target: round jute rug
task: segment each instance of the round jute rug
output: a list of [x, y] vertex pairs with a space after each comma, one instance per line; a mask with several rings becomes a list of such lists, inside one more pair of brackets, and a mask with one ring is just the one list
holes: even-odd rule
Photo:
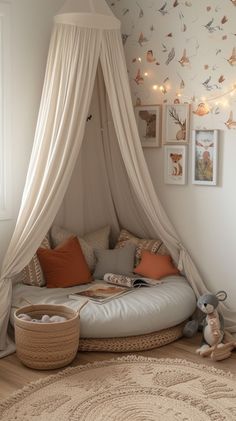
[[57, 374], [31, 384], [0, 404], [0, 419], [6, 421], [50, 421], [151, 421], [205, 421], [212, 420], [217, 421], [236, 420], [236, 380], [231, 374], [202, 365], [195, 364], [184, 360], [158, 359], [131, 356], [118, 359], [91, 364], [67, 369]]

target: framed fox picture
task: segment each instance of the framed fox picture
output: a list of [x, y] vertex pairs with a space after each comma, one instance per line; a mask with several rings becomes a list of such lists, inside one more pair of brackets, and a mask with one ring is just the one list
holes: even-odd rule
[[140, 106], [135, 106], [135, 113], [137, 124], [139, 134], [142, 147], [160, 147], [161, 145], [160, 133], [161, 129], [161, 105], [144, 105]]
[[187, 170], [186, 159], [186, 146], [182, 145], [175, 146], [173, 145], [169, 145], [164, 148], [165, 153], [164, 162], [164, 180], [166, 184], [177, 184], [182, 185], [186, 184], [186, 174]]

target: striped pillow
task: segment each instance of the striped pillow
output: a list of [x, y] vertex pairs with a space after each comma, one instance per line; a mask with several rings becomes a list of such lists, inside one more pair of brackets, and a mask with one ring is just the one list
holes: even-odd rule
[[[36, 253], [32, 258], [28, 265], [24, 268], [22, 272], [23, 274], [23, 278], [22, 282], [27, 285], [41, 287], [46, 285], [46, 281], [45, 281], [42, 269], [38, 258]], [[40, 246], [41, 248], [50, 249], [50, 244], [49, 239], [47, 234], [43, 240]]]
[[136, 245], [135, 260], [135, 267], [140, 263], [142, 251], [147, 250], [151, 252], [152, 253], [164, 255], [169, 254], [169, 252], [162, 241], [163, 240], [157, 239], [142, 239], [137, 237], [125, 229], [120, 230], [120, 234], [116, 244], [115, 248], [122, 248], [129, 242]]

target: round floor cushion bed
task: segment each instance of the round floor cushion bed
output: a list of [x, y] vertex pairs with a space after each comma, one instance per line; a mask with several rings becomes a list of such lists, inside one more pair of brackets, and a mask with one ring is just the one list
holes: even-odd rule
[[[164, 279], [158, 286], [135, 289], [130, 293], [114, 299], [104, 304], [98, 304], [91, 301], [82, 309], [80, 316], [80, 350], [106, 351], [121, 352], [149, 349], [169, 343], [181, 336], [182, 330], [182, 323], [194, 312], [196, 305], [196, 299], [192, 289], [184, 277], [177, 276], [171, 276]], [[33, 304], [63, 304], [75, 309], [79, 309], [85, 298], [74, 300], [68, 298], [69, 294], [84, 289], [84, 285], [70, 288], [42, 288], [19, 284], [14, 285], [11, 318], [12, 325], [14, 311], [18, 308], [26, 305], [28, 301]]]

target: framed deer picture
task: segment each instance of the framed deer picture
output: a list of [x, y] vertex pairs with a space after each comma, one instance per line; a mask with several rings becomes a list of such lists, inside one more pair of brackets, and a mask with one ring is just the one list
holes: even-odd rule
[[217, 185], [217, 170], [218, 148], [218, 130], [193, 130], [192, 143], [192, 180], [193, 184], [206, 185]]
[[190, 104], [168, 104], [164, 106], [163, 121], [163, 129], [162, 140], [164, 144], [187, 144], [189, 141], [189, 126]]
[[142, 147], [161, 147], [161, 137], [160, 133], [161, 129], [161, 105], [143, 105], [135, 107], [135, 113], [137, 124], [139, 134]]
[[177, 184], [182, 185], [186, 184], [187, 169], [186, 160], [186, 150], [187, 146], [183, 145], [166, 145], [164, 151], [165, 151], [164, 160], [164, 182], [167, 184]]

